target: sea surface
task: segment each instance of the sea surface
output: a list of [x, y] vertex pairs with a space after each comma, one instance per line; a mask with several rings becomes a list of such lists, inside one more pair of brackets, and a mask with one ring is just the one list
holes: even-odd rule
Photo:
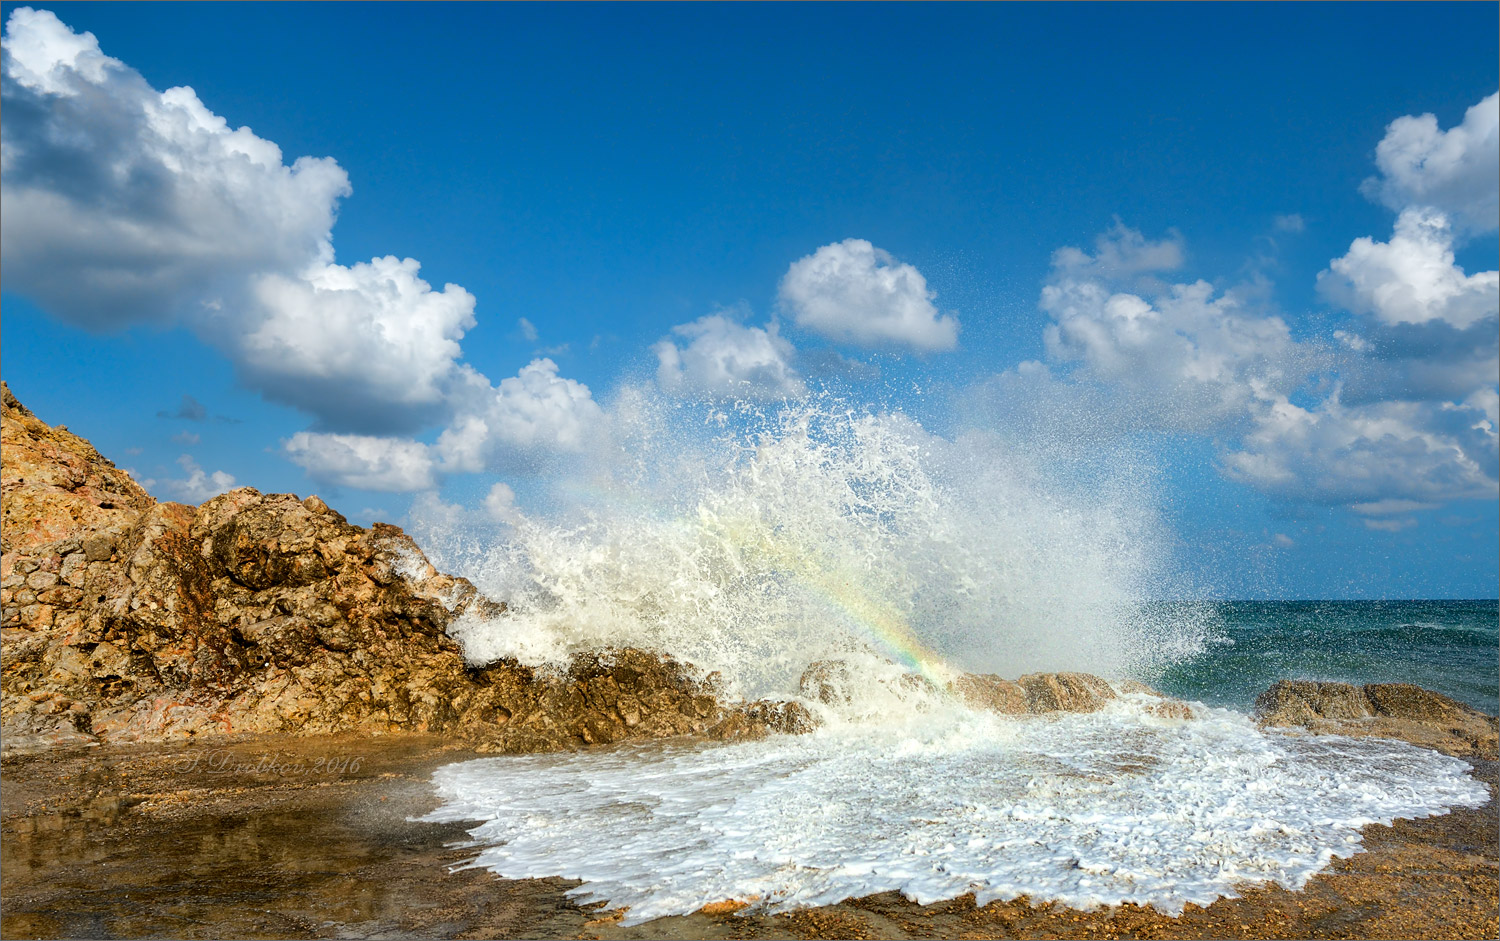
[[1247, 711], [1257, 695], [1279, 679], [1299, 678], [1357, 683], [1408, 682], [1436, 690], [1493, 715], [1500, 711], [1500, 602], [1493, 600], [1398, 601], [1240, 601], [1215, 604], [1220, 626], [1202, 653], [1172, 665], [1154, 679], [1159, 688], [1172, 696]]

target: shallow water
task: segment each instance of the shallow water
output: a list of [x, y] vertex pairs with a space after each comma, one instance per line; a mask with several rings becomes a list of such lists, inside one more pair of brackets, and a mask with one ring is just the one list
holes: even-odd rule
[[1484, 803], [1488, 790], [1465, 775], [1462, 761], [1397, 743], [1261, 733], [1240, 713], [1206, 709], [1193, 721], [1156, 719], [1128, 700], [1098, 714], [1016, 719], [939, 709], [902, 725], [836, 724], [813, 734], [731, 745], [651, 744], [578, 754], [481, 759], [442, 768], [433, 780], [444, 802], [428, 821], [484, 821], [471, 831], [479, 865], [507, 878], [558, 876], [582, 880], [578, 896], [628, 908], [626, 923], [693, 911], [711, 902], [737, 898], [772, 912], [896, 889], [921, 904], [974, 892], [978, 903], [1022, 896], [1083, 908], [1136, 901], [1175, 915], [1189, 902], [1206, 905], [1246, 884], [1271, 882], [1295, 889], [1334, 858], [1358, 852], [1360, 826]]

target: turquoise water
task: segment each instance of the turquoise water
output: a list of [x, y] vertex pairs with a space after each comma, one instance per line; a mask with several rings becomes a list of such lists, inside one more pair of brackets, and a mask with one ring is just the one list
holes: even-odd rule
[[1494, 715], [1500, 707], [1500, 601], [1357, 601], [1221, 602], [1215, 606], [1222, 623], [1218, 638], [1203, 655], [1170, 668], [1154, 680], [1164, 693], [1247, 711], [1258, 694], [1280, 678], [1335, 680], [1353, 683], [1408, 682], [1436, 690]]

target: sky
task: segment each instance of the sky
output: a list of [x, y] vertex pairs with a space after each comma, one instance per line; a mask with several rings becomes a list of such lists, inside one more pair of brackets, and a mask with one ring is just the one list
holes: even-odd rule
[[353, 521], [409, 522], [420, 507], [455, 506], [499, 520], [530, 507], [610, 438], [624, 388], [671, 402], [785, 406], [833, 390], [868, 409], [907, 412], [940, 436], [984, 427], [1039, 427], [1083, 441], [1126, 440], [1151, 455], [1159, 501], [1198, 592], [1234, 598], [1495, 597], [1497, 593], [1497, 349], [1500, 333], [1497, 7], [1493, 5], [449, 5], [5, 4], [0, 125], [0, 350], [6, 382], [40, 416], [83, 435], [160, 497], [196, 503], [234, 486], [321, 495]]

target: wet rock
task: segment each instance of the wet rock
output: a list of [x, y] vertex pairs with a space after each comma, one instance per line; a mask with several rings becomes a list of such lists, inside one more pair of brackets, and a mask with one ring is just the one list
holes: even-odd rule
[[1255, 710], [1262, 727], [1301, 727], [1317, 733], [1394, 738], [1456, 756], [1495, 760], [1500, 749], [1500, 721], [1451, 698], [1412, 684], [1372, 684], [1360, 687], [1345, 683], [1282, 679], [1256, 698]]
[[984, 709], [1007, 715], [1023, 715], [1029, 713], [1027, 691], [1017, 683], [989, 674], [963, 674], [949, 684], [949, 691], [971, 708]]
[[853, 677], [853, 669], [849, 663], [843, 660], [819, 660], [807, 665], [799, 681], [799, 693], [808, 700], [820, 702], [826, 705], [836, 705], [847, 703], [850, 698], [849, 690]]
[[1017, 683], [1025, 691], [1028, 711], [1032, 713], [1061, 712], [1087, 713], [1097, 711], [1109, 700], [1116, 698], [1116, 693], [1107, 681], [1091, 674], [1067, 672], [1030, 674], [1020, 677]]

